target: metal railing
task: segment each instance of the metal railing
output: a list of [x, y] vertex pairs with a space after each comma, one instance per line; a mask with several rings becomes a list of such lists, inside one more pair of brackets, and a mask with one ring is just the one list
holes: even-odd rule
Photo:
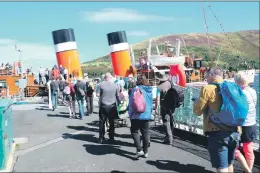
[[[198, 98], [200, 94], [200, 88], [190, 87], [190, 86], [186, 88], [185, 87], [184, 96], [184, 104], [180, 107], [175, 110], [174, 116], [175, 128], [177, 128], [189, 131], [195, 133], [203, 135], [203, 116], [196, 116], [193, 112], [193, 103], [192, 98]], [[155, 125], [161, 125], [162, 123], [161, 117], [159, 113], [159, 115], [154, 115], [154, 121]], [[259, 109], [260, 105], [260, 92], [257, 92], [257, 99], [258, 99], [256, 108], [257, 110], [257, 114], [259, 117], [260, 111]], [[257, 139], [259, 142], [259, 118], [258, 116], [257, 121], [258, 126], [257, 131]], [[255, 148], [258, 148], [259, 146], [257, 143]]]

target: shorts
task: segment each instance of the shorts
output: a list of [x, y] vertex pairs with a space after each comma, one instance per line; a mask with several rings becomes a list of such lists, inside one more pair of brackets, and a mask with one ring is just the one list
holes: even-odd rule
[[256, 125], [252, 125], [254, 126], [243, 126], [242, 128], [241, 143], [243, 143], [254, 142], [254, 141], [256, 138], [257, 134], [256, 129]]
[[65, 100], [71, 102], [72, 100], [72, 99], [71, 95], [65, 95]]
[[216, 132], [209, 132], [207, 133], [208, 137], [208, 149], [210, 156], [212, 167], [217, 169], [221, 169], [228, 168], [228, 166], [234, 163], [235, 155], [235, 151], [238, 146], [239, 146], [240, 134], [237, 132], [222, 131], [218, 131]]

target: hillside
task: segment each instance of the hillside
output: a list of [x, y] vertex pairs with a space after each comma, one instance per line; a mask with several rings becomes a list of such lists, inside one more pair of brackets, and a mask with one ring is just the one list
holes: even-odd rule
[[[259, 68], [259, 30], [246, 30], [248, 31], [233, 32], [225, 34], [223, 33], [209, 33], [209, 40], [211, 48], [211, 54], [209, 57], [209, 49], [207, 37], [205, 33], [193, 33], [177, 35], [174, 34], [170, 35], [160, 36], [152, 38], [153, 42], [152, 47], [152, 54], [156, 51], [155, 47], [156, 43], [160, 48], [159, 44], [168, 41], [174, 45], [177, 39], [181, 39], [183, 37], [186, 47], [186, 49], [182, 42], [181, 47], [181, 52], [184, 54], [193, 54], [197, 57], [203, 58], [205, 60], [205, 64], [210, 61], [211, 56], [216, 63], [218, 58], [218, 64], [223, 67], [242, 68], [241, 64], [241, 58], [237, 58], [238, 55], [244, 58], [247, 62], [252, 64], [255, 68]], [[108, 71], [112, 71], [111, 68], [110, 55], [106, 55], [99, 58], [82, 64], [83, 71], [95, 76]], [[140, 53], [140, 52], [145, 50], [148, 46], [148, 40], [141, 41], [143, 42], [132, 45], [135, 54], [136, 60]], [[235, 47], [234, 49], [228, 38], [230, 38]], [[237, 62], [235, 63], [230, 63], [231, 62]], [[220, 50], [221, 52], [219, 57]]]

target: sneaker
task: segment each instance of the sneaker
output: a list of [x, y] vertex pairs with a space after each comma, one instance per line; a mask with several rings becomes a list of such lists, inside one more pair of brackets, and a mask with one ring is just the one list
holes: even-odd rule
[[172, 143], [173, 145], [172, 140], [165, 139], [163, 142], [163, 144], [165, 144], [172, 145]]
[[139, 151], [138, 153], [137, 151], [136, 158], [137, 159], [139, 159], [139, 157], [144, 156], [144, 152], [143, 151]]
[[144, 153], [144, 158], [148, 158], [148, 153], [146, 153], [148, 152]]
[[103, 144], [104, 140], [104, 138], [99, 138], [98, 141], [99, 144]]

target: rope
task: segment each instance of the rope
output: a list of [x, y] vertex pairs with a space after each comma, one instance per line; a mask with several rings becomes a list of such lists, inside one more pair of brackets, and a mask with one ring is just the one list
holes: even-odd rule
[[[221, 28], [227, 38], [231, 44], [234, 49], [236, 50], [237, 56], [238, 57], [240, 57], [242, 61], [244, 61], [248, 64], [244, 59], [245, 58], [241, 57], [241, 52], [239, 52], [235, 46], [232, 41], [228, 36], [228, 35], [225, 31], [223, 26], [220, 22], [218, 18], [214, 12], [213, 11], [211, 7], [208, 2], [205, 3], [207, 3], [210, 10], [214, 16]], [[245, 39], [243, 39], [243, 37], [239, 34], [237, 33], [239, 37], [246, 41], [249, 42]], [[255, 47], [255, 45], [251, 43], [250, 44]]]
[[213, 66], [213, 60], [211, 56], [211, 48], [209, 39], [208, 28], [210, 27], [208, 27], [206, 18], [205, 11], [203, 3], [202, 4], [203, 13], [204, 17], [204, 20], [206, 28], [207, 34], [206, 34], [208, 42], [209, 50], [209, 56], [211, 59], [211, 63]]
[[225, 31], [222, 25], [216, 15], [213, 11], [211, 7], [208, 3], [209, 2], [205, 2], [207, 3], [210, 10], [214, 16], [218, 23], [221, 27], [221, 28], [225, 35], [227, 37], [231, 44], [234, 49], [238, 52], [232, 41], [228, 36], [228, 35]]

